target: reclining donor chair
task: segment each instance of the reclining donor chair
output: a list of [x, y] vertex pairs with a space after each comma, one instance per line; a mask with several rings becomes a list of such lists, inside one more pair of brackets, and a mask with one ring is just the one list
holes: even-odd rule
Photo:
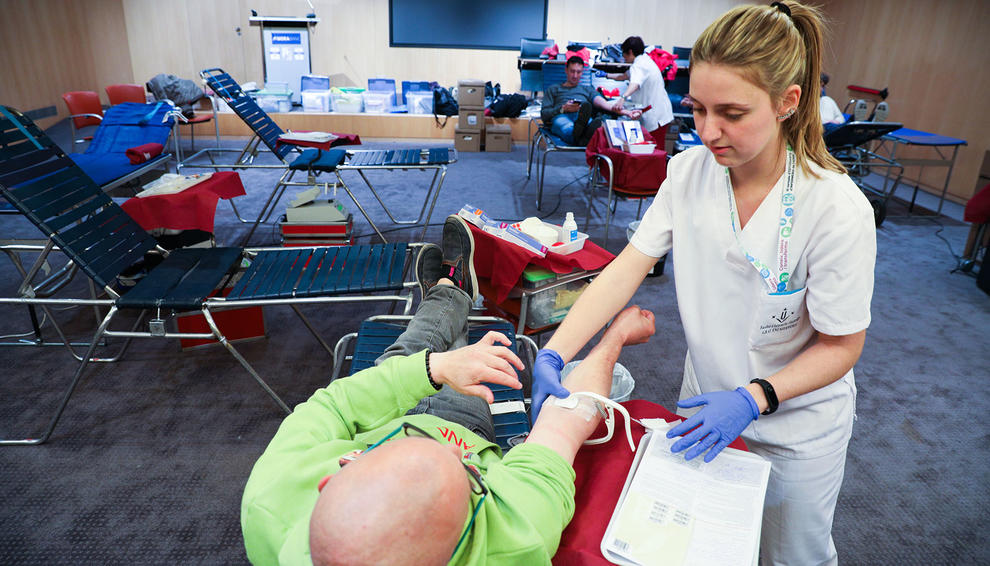
[[[212, 339], [219, 341], [284, 411], [291, 410], [235, 348], [213, 320], [213, 311], [242, 306], [291, 306], [330, 355], [334, 354], [299, 309], [299, 305], [348, 301], [385, 301], [404, 303], [404, 313], [410, 310], [415, 282], [402, 282], [411, 252], [421, 244], [393, 244], [284, 249], [186, 248], [166, 252], [52, 141], [32, 121], [13, 108], [0, 106], [0, 193], [50, 238], [26, 275], [15, 297], [0, 297], [0, 304], [38, 307], [53, 319], [53, 307], [88, 306], [107, 309], [81, 359], [69, 386], [46, 431], [40, 437], [0, 441], [0, 445], [40, 444], [48, 440], [95, 350], [105, 337], [126, 338], [118, 357], [134, 337]], [[35, 292], [48, 282], [34, 282], [52, 251], [61, 251], [71, 264], [70, 275], [81, 269], [101, 291], [100, 297], [76, 298], [54, 298], [50, 292]], [[177, 333], [166, 329], [166, 319], [182, 311], [199, 311], [209, 327], [209, 333]], [[154, 255], [165, 258], [133, 287], [123, 286], [121, 274], [131, 266]], [[120, 310], [140, 311], [133, 329], [127, 331], [109, 329]], [[152, 316], [145, 331], [137, 331], [145, 315]], [[60, 337], [71, 351], [72, 346], [60, 331]]]

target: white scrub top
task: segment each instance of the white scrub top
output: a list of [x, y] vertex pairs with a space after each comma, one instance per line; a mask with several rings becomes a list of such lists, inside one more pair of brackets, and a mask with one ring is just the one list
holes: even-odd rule
[[823, 124], [831, 123], [838, 124], [844, 123], [847, 120], [832, 97], [824, 96], [820, 96], [820, 108], [821, 120]]
[[640, 85], [639, 89], [631, 95], [631, 101], [639, 107], [653, 106], [651, 110], [642, 114], [639, 120], [645, 131], [652, 131], [673, 121], [673, 110], [672, 105], [664, 87], [664, 81], [659, 68], [650, 56], [644, 53], [636, 57], [629, 69], [629, 77], [630, 83], [635, 83]]
[[[694, 147], [674, 157], [668, 165], [668, 175], [630, 243], [642, 253], [658, 258], [673, 249], [673, 270], [678, 306], [689, 346], [680, 398], [720, 390], [732, 390], [757, 378], [765, 378], [782, 368], [812, 343], [815, 330], [830, 335], [849, 335], [869, 327], [876, 251], [874, 216], [868, 200], [848, 177], [811, 165], [821, 178], [808, 177], [797, 166], [794, 196], [793, 230], [789, 242], [791, 278], [785, 294], [770, 294], [762, 277], [740, 251], [730, 221], [724, 170], [705, 146]], [[849, 439], [856, 391], [851, 369], [843, 378], [819, 390], [782, 402], [776, 413], [758, 418], [741, 436], [771, 445], [770, 450], [789, 458], [812, 458], [831, 452]], [[770, 266], [776, 265], [784, 179], [783, 175], [738, 235], [744, 249]]]

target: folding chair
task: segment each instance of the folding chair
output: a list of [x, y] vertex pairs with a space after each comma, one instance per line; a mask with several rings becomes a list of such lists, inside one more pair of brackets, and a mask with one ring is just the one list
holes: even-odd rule
[[[24, 278], [17, 297], [0, 297], [0, 304], [36, 305], [52, 317], [51, 306], [89, 306], [107, 309], [53, 418], [42, 437], [0, 441], [0, 445], [43, 443], [48, 439], [102, 338], [113, 337], [132, 338], [174, 338], [213, 339], [221, 343], [285, 412], [291, 410], [232, 345], [214, 321], [212, 313], [229, 307], [289, 305], [331, 356], [332, 351], [298, 308], [300, 304], [352, 301], [388, 301], [405, 303], [404, 313], [411, 307], [412, 293], [400, 294], [401, 289], [415, 287], [415, 282], [403, 283], [407, 261], [416, 244], [403, 243], [369, 246], [246, 250], [239, 248], [184, 248], [167, 253], [94, 183], [63, 151], [27, 117], [12, 108], [0, 106], [0, 193], [50, 238], [44, 249]], [[55, 246], [78, 268], [83, 270], [105, 294], [105, 298], [67, 299], [36, 296], [36, 276]], [[211, 331], [206, 333], [172, 332], [166, 329], [166, 317], [188, 310], [199, 310]], [[128, 291], [121, 283], [121, 272], [145, 258], [148, 254], [161, 254], [165, 259]], [[141, 311], [130, 332], [109, 329], [118, 311], [129, 309]], [[153, 315], [146, 331], [136, 331], [145, 314]], [[367, 293], [389, 291], [386, 295], [338, 296], [347, 293]]]
[[[345, 335], [335, 345], [335, 363], [331, 380], [340, 376], [346, 358], [350, 360], [349, 374], [353, 374], [374, 365], [375, 361], [404, 331], [412, 316], [382, 315], [369, 318], [362, 322], [358, 332]], [[529, 419], [525, 410], [523, 391], [497, 384], [485, 383], [494, 393], [494, 402], [491, 406], [497, 443], [505, 451], [511, 447], [510, 439], [530, 433]], [[489, 331], [501, 332], [512, 341], [510, 349], [519, 356], [519, 344], [526, 347], [528, 356], [527, 367], [532, 367], [538, 347], [529, 337], [516, 333], [511, 323], [503, 318], [483, 316], [469, 316], [468, 344], [477, 342]], [[353, 342], [353, 353], [349, 356], [345, 354]]]
[[[527, 135], [530, 141], [528, 150], [527, 169], [527, 179], [530, 179], [534, 153], [539, 149], [542, 142], [542, 156], [538, 156], [540, 162], [537, 166], [537, 196], [536, 203], [537, 209], [541, 209], [543, 189], [547, 156], [552, 152], [583, 152], [586, 147], [569, 145], [550, 131], [550, 124], [543, 124], [539, 118], [530, 118], [527, 128]], [[566, 64], [544, 62], [542, 67], [543, 71], [543, 92], [545, 93], [548, 87], [555, 84], [562, 84], [566, 79]], [[578, 84], [591, 86], [591, 69], [587, 65]], [[532, 133], [535, 124], [536, 132]]]
[[132, 164], [125, 152], [130, 148], [149, 143], [159, 143], [166, 147], [174, 125], [174, 107], [164, 101], [151, 104], [122, 102], [107, 109], [102, 120], [85, 152], [69, 155], [88, 176], [106, 191], [113, 189], [152, 170], [160, 168], [165, 169], [172, 156], [167, 151], [140, 164]]
[[[234, 164], [220, 165], [213, 160], [214, 149], [201, 150], [183, 162], [183, 166], [214, 168], [243, 168], [252, 167], [285, 168], [285, 172], [276, 184], [244, 241], [245, 246], [259, 223], [269, 219], [286, 186], [315, 186], [321, 184], [328, 189], [329, 183], [317, 183], [316, 178], [320, 173], [332, 173], [361, 211], [383, 242], [388, 242], [340, 175], [338, 171], [357, 170], [392, 221], [397, 224], [417, 224], [421, 222], [428, 203], [430, 215], [442, 187], [447, 165], [456, 162], [456, 151], [443, 148], [385, 151], [356, 150], [347, 153], [346, 161], [330, 151], [304, 150], [291, 163], [286, 160], [289, 154], [299, 148], [279, 142], [279, 138], [284, 132], [256, 103], [252, 98], [244, 93], [238, 83], [221, 69], [206, 69], [200, 73], [209, 87], [228, 104], [241, 119], [252, 128], [254, 135], [240, 152]], [[434, 170], [433, 178], [424, 198], [424, 203], [419, 218], [412, 220], [398, 220], [387, 207], [365, 174], [364, 170], [418, 170]], [[262, 142], [280, 160], [280, 164], [266, 165], [253, 163]], [[188, 162], [205, 153], [210, 157], [211, 164], [193, 164]], [[307, 181], [303, 183], [292, 181], [297, 171], [307, 171]], [[429, 213], [425, 219], [423, 230], [424, 236], [430, 217]], [[250, 222], [240, 218], [235, 206], [235, 213], [242, 222]]]
[[[887, 216], [887, 203], [896, 190], [903, 176], [904, 166], [892, 158], [878, 154], [869, 148], [870, 143], [902, 127], [901, 123], [853, 121], [845, 123], [825, 133], [824, 138], [827, 150], [846, 168], [850, 177], [865, 193], [874, 195], [879, 198], [871, 198], [870, 202], [874, 210], [875, 224], [878, 228]], [[886, 171], [884, 187], [890, 170], [897, 170], [897, 176], [890, 190], [878, 189], [868, 184], [866, 178], [874, 168], [882, 168]]]

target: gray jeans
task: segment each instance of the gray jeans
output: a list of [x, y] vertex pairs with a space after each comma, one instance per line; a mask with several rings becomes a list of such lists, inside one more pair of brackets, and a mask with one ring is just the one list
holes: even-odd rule
[[[464, 291], [449, 285], [435, 285], [426, 295], [406, 329], [386, 351], [376, 361], [376, 365], [389, 357], [397, 355], [410, 355], [428, 348], [434, 352], [443, 352], [456, 349], [467, 345], [467, 317], [473, 302]], [[461, 425], [491, 442], [495, 442], [494, 424], [487, 402], [480, 397], [464, 395], [445, 385], [439, 392], [423, 399], [406, 414], [430, 414]]]

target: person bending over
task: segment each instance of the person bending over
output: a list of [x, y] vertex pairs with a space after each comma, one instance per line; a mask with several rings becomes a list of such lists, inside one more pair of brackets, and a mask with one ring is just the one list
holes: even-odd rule
[[[442, 247], [425, 246], [417, 257], [416, 274], [425, 296], [407, 329], [377, 361], [376, 366], [328, 384], [288, 416], [253, 469], [243, 495], [241, 521], [248, 558], [255, 564], [550, 564], [563, 530], [574, 514], [574, 454], [599, 423], [593, 418], [547, 403], [525, 442], [503, 455], [496, 443], [489, 405], [494, 396], [482, 381], [521, 387], [515, 371], [524, 369], [521, 360], [503, 345], [509, 340], [492, 331], [476, 344], [466, 345], [467, 317], [478, 287], [472, 270], [473, 240], [464, 221], [453, 215], [445, 222]], [[646, 342], [654, 332], [653, 314], [631, 306], [619, 315], [583, 363], [564, 381], [569, 390], [609, 394], [613, 366], [623, 345]]]
[[562, 84], [549, 86], [544, 94], [541, 110], [541, 118], [544, 124], [548, 124], [552, 133], [570, 145], [586, 146], [594, 132], [603, 122], [594, 116], [596, 110], [615, 113], [635, 119], [640, 117], [641, 112], [625, 110], [607, 101], [591, 85], [581, 85], [580, 81], [585, 68], [584, 60], [577, 56], [571, 56], [566, 63], [566, 81]]
[[630, 80], [629, 84], [624, 94], [613, 103], [613, 111], [620, 111], [627, 100], [632, 102], [641, 108], [651, 108], [642, 113], [639, 120], [644, 130], [649, 132], [659, 145], [663, 147], [668, 125], [674, 120], [672, 104], [664, 87], [664, 79], [658, 66], [649, 55], [645, 54], [645, 44], [639, 36], [630, 36], [621, 45], [622, 54], [625, 62], [632, 65], [625, 73], [607, 74], [608, 78], [621, 81]]

